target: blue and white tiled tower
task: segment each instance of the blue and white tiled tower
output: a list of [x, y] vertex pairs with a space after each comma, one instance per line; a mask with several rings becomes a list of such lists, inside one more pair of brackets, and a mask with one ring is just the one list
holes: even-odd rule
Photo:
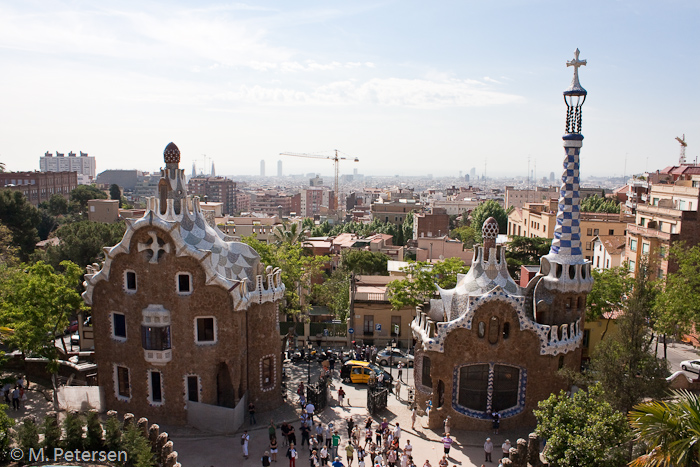
[[590, 291], [593, 283], [590, 273], [590, 262], [585, 260], [582, 254], [580, 223], [580, 151], [584, 137], [581, 133], [582, 107], [588, 93], [579, 83], [578, 67], [586, 65], [586, 60], [579, 60], [579, 50], [577, 49], [573, 60], [566, 63], [574, 68], [574, 75], [570, 86], [563, 94], [567, 106], [566, 131], [563, 140], [565, 155], [555, 231], [550, 253], [542, 259], [540, 272], [546, 276], [545, 283], [547, 288], [565, 292], [586, 293]]

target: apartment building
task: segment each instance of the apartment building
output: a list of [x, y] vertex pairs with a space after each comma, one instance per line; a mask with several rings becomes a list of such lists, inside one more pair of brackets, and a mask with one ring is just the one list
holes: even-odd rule
[[54, 194], [58, 194], [69, 200], [71, 191], [77, 187], [78, 183], [78, 176], [77, 172], [4, 172], [0, 174], [0, 189], [7, 189], [22, 192], [27, 200], [34, 206], [38, 206], [41, 202], [48, 201]]
[[78, 175], [78, 182], [81, 184], [89, 184], [94, 182], [96, 175], [96, 166], [95, 157], [81, 151], [79, 157], [72, 151], [68, 153], [68, 157], [65, 157], [65, 154], [56, 152], [56, 156], [47, 151], [44, 156], [40, 157], [40, 172], [76, 172]]
[[[558, 207], [558, 200], [551, 199], [546, 203], [528, 203], [521, 209], [515, 209], [509, 214], [508, 231], [508, 236], [518, 236], [548, 238], [554, 238], [554, 228], [556, 224], [556, 214]], [[592, 261], [593, 257], [593, 240], [599, 236], [625, 235], [628, 223], [633, 221], [634, 217], [628, 215], [623, 212], [618, 214], [583, 212], [580, 215], [580, 225], [582, 248], [585, 259]]]
[[199, 176], [190, 178], [187, 184], [188, 192], [193, 196], [199, 196], [202, 201], [217, 202], [223, 203], [223, 213], [233, 215], [238, 212], [238, 207], [236, 201], [236, 182], [225, 177], [213, 176]]
[[649, 257], [652, 277], [662, 278], [678, 268], [669, 260], [668, 253], [670, 247], [679, 242], [683, 242], [689, 246], [698, 245], [700, 232], [700, 220], [698, 216], [700, 185], [700, 167], [663, 169], [670, 173], [684, 171], [684, 175], [666, 183], [653, 184], [648, 193], [637, 205], [634, 223], [629, 225], [627, 232], [627, 242], [625, 256], [631, 272], [635, 272], [643, 256]]
[[412, 199], [401, 199], [390, 201], [386, 201], [380, 198], [370, 206], [371, 220], [378, 219], [383, 222], [391, 223], [398, 226], [402, 225], [407, 215], [414, 211], [418, 212], [422, 211], [422, 205], [414, 200]]

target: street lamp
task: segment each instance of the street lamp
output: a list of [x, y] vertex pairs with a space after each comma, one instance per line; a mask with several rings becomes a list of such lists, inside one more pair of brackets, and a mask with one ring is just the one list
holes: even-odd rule
[[310, 336], [307, 336], [306, 346], [307, 350], [307, 388], [310, 383], [310, 371], [311, 355], [312, 345], [310, 341]]
[[391, 342], [390, 362], [390, 375], [392, 378], [392, 382], [393, 380], [393, 376], [392, 372], [393, 368], [393, 362], [394, 352], [396, 345], [396, 340], [394, 337]]

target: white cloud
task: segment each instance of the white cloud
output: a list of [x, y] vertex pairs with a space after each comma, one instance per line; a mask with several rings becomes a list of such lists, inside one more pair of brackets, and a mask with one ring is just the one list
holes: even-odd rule
[[439, 81], [420, 79], [386, 78], [374, 78], [358, 84], [352, 80], [337, 81], [317, 87], [310, 91], [295, 90], [290, 88], [254, 86], [242, 85], [238, 91], [217, 95], [214, 99], [271, 105], [294, 105], [301, 104], [324, 105], [352, 105], [357, 104], [422, 108], [466, 107], [500, 105], [520, 102], [524, 99], [520, 96], [492, 90], [486, 85], [477, 81], [453, 79]]

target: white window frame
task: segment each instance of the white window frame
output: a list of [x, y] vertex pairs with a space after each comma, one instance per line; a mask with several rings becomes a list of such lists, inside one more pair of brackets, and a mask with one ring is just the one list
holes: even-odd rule
[[[125, 342], [128, 336], [128, 332], [125, 313], [117, 312], [110, 312], [110, 321], [111, 335], [113, 340], [120, 342]], [[125, 336], [117, 336], [115, 333], [115, 327], [114, 316], [118, 314], [124, 316], [124, 324]]]
[[195, 402], [196, 401], [190, 401], [189, 396], [190, 395], [189, 390], [188, 379], [191, 377], [197, 377], [197, 389], [198, 393], [197, 402], [201, 404], [202, 398], [202, 388], [201, 377], [197, 374], [190, 373], [184, 375], [183, 379], [184, 389], [183, 394], [184, 396], [185, 408], [187, 408], [187, 404], [191, 402]]
[[[155, 369], [148, 369], [147, 372], [148, 402], [150, 406], [155, 406], [155, 407], [164, 405], [165, 401], [163, 373], [162, 371]], [[160, 374], [160, 379], [161, 401], [154, 401], [153, 398], [152, 377], [152, 373], [156, 373], [156, 372]]]
[[[194, 319], [194, 340], [197, 345], [213, 345], [218, 343], [218, 325], [216, 317], [208, 315], [206, 316], [196, 316]], [[214, 339], [211, 341], [199, 341], [198, 336], [198, 328], [197, 319], [207, 319], [209, 318], [213, 319], [214, 335]]]
[[[128, 269], [124, 271], [124, 284], [123, 282], [124, 287], [124, 291], [129, 294], [133, 294], [137, 292], [138, 288], [138, 277], [135, 271], [130, 269]], [[128, 282], [127, 277], [128, 273], [132, 273], [134, 274], [135, 286], [137, 286], [133, 289], [128, 288]]]
[[[175, 278], [175, 286], [177, 294], [182, 296], [191, 295], [193, 291], [193, 278], [191, 273], [182, 271], [176, 273]], [[179, 279], [181, 275], [185, 275], [189, 276], [189, 282], [190, 290], [184, 292], [180, 290], [180, 279]]]
[[[129, 367], [123, 364], [115, 363], [113, 365], [113, 374], [114, 390], [115, 396], [118, 400], [126, 402], [130, 401], [133, 394], [132, 389], [133, 385], [132, 384], [131, 371]], [[129, 396], [124, 396], [119, 393], [119, 373], [118, 368], [122, 367], [127, 369], [129, 377]]]

